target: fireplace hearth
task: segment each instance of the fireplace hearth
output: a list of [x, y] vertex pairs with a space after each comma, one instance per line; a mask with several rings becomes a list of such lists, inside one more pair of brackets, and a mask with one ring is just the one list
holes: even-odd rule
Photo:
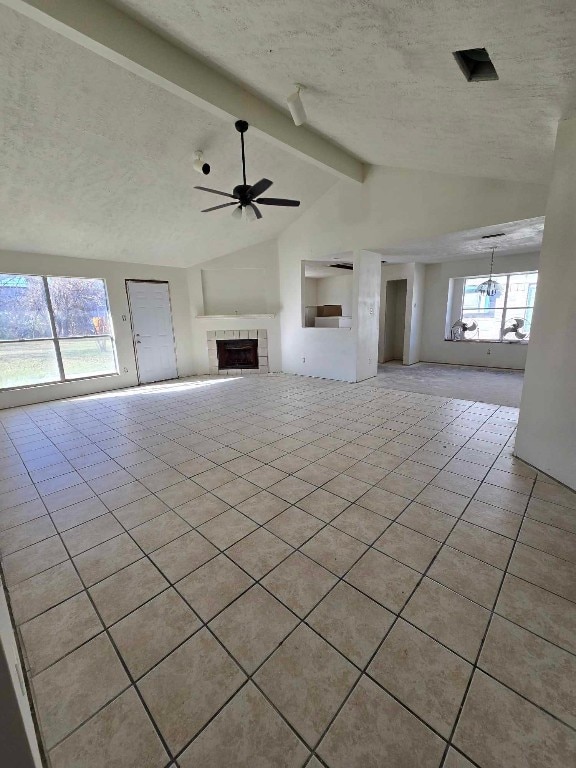
[[241, 369], [258, 369], [259, 365], [258, 356], [258, 339], [217, 339], [216, 344], [217, 349], [218, 369], [220, 370]]

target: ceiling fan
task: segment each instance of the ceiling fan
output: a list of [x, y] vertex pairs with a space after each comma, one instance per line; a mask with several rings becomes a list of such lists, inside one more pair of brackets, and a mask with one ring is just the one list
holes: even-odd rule
[[235, 124], [236, 130], [240, 133], [241, 141], [243, 183], [234, 187], [232, 194], [200, 186], [194, 188], [233, 199], [234, 202], [225, 203], [202, 210], [202, 212], [209, 212], [231, 206], [236, 206], [232, 214], [236, 218], [244, 218], [248, 220], [262, 219], [262, 214], [255, 204], [294, 207], [301, 205], [299, 200], [259, 197], [272, 186], [273, 182], [265, 177], [252, 185], [248, 185], [246, 179], [246, 172], [244, 136], [249, 126], [245, 120], [237, 120]]

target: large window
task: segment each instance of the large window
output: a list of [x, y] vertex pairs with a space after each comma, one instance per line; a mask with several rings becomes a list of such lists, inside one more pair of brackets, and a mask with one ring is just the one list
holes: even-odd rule
[[[464, 279], [461, 320], [467, 324], [476, 323], [478, 327], [477, 331], [468, 335], [469, 340], [500, 341], [527, 341], [529, 338], [538, 277], [538, 272], [498, 275], [493, 278], [500, 287], [493, 297], [478, 292], [478, 287], [489, 278], [485, 277], [473, 277]], [[517, 333], [508, 329], [518, 329]]]
[[65, 381], [118, 373], [112, 326], [105, 280], [98, 279], [0, 274], [0, 389], [11, 388]]

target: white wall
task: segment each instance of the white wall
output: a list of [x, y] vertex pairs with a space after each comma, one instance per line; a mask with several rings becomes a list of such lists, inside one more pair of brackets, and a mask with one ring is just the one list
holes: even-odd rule
[[279, 237], [280, 258], [293, 257], [317, 259], [360, 249], [374, 250], [417, 238], [422, 238], [544, 215], [548, 186], [543, 185], [380, 167], [371, 167], [363, 186], [339, 182], [303, 212], [299, 219], [284, 230]]
[[163, 280], [169, 282], [177, 356], [178, 371], [180, 378], [195, 373], [189, 333], [189, 300], [186, 273], [183, 269], [64, 257], [49, 255], [1, 251], [0, 256], [0, 271], [5, 273], [102, 278], [106, 280], [118, 357], [119, 375], [62, 383], [41, 385], [29, 388], [0, 392], [0, 408], [9, 407], [86, 394], [138, 384], [125, 281], [127, 279], [152, 280]]
[[305, 277], [304, 282], [304, 306], [307, 307], [318, 306], [318, 279]]
[[[420, 354], [420, 361], [502, 368], [524, 369], [529, 344], [454, 342], [445, 340], [448, 297], [450, 281], [461, 278], [488, 274], [490, 259], [489, 254], [484, 258], [425, 265], [424, 306], [422, 317], [422, 334]], [[538, 270], [539, 254], [534, 253], [503, 256], [499, 258], [496, 251], [494, 274]], [[451, 320], [457, 319], [458, 311]]]
[[268, 313], [276, 310], [278, 306], [272, 307], [273, 298], [266, 289], [268, 273], [266, 268], [235, 267], [229, 266], [221, 268], [208, 267], [201, 270], [202, 288], [204, 303], [204, 313], [208, 315]]
[[356, 334], [356, 381], [360, 381], [376, 376], [378, 364], [378, 353], [381, 277], [381, 257], [376, 254], [362, 251], [355, 255], [354, 274], [354, 301], [353, 324]]
[[[341, 181], [333, 187], [280, 235], [278, 243], [279, 253], [280, 295], [282, 311], [283, 370], [292, 373], [330, 377], [353, 381], [356, 375], [354, 334], [340, 329], [301, 329], [302, 260], [326, 260], [333, 256], [388, 247], [404, 241], [539, 216], [544, 213], [547, 186], [486, 179], [479, 179], [399, 169], [372, 168], [361, 188]], [[413, 338], [409, 347], [412, 363], [417, 359], [418, 338]], [[412, 310], [421, 297], [412, 295], [410, 301]]]
[[410, 365], [420, 361], [421, 356], [423, 317], [425, 298], [425, 278], [426, 268], [424, 264], [417, 262], [414, 266], [414, 270], [412, 283], [409, 287], [407, 298], [407, 304], [410, 314], [409, 318], [410, 322], [408, 345], [406, 352], [405, 364]]
[[317, 305], [342, 305], [342, 315], [351, 317], [353, 313], [353, 275], [352, 271], [348, 271], [348, 273], [316, 279], [317, 287]]
[[[280, 296], [278, 280], [278, 257], [277, 242], [273, 240], [243, 249], [219, 258], [204, 262], [186, 270], [188, 289], [190, 298], [189, 339], [194, 373], [209, 373], [209, 365], [206, 332], [210, 330], [247, 330], [266, 329], [268, 333], [269, 363], [271, 372], [281, 371], [280, 306]], [[267, 313], [275, 317], [248, 318], [234, 315], [234, 287], [244, 291], [250, 285], [250, 299], [243, 304], [246, 314]], [[218, 315], [226, 314], [229, 310], [230, 317], [198, 317], [211, 314]], [[209, 286], [209, 296], [205, 297], [202, 284]]]
[[2, 764], [14, 768], [42, 768], [42, 762], [39, 751], [29, 700], [21, 688], [20, 679], [24, 680], [24, 673], [22, 669], [15, 636], [4, 591], [4, 584], [0, 576], [0, 690], [2, 694], [0, 698], [0, 754], [2, 758]]
[[576, 490], [576, 221], [574, 205], [576, 197], [576, 119], [560, 122], [556, 144], [553, 176], [546, 213], [546, 220], [540, 264], [538, 286], [529, 347], [516, 443], [516, 455]]

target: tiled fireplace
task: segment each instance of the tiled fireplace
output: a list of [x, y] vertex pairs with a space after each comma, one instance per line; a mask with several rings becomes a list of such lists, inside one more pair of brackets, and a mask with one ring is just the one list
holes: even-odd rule
[[[207, 340], [209, 359], [209, 375], [229, 375], [264, 374], [269, 373], [268, 345], [268, 334], [266, 329], [258, 329], [256, 330], [237, 330], [207, 331]], [[230, 367], [235, 364], [240, 366], [236, 368]], [[225, 344], [228, 340], [231, 344]]]

